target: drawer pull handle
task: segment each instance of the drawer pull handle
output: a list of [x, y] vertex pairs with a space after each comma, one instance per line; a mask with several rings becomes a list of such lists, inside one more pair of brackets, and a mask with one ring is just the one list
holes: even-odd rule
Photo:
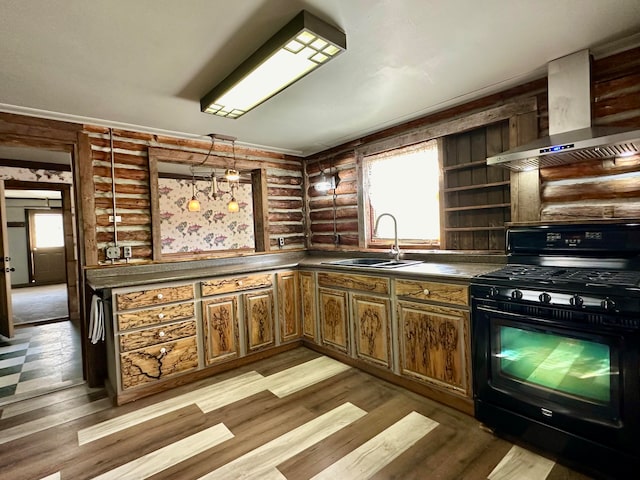
[[163, 331], [161, 331], [158, 333], [159, 337], [163, 337], [165, 336], [165, 332]]
[[428, 289], [424, 289], [423, 292], [423, 294], [427, 296], [430, 295], [430, 290]]
[[161, 354], [165, 354], [166, 352], [166, 348], [162, 347], [160, 350], [160, 352]]
[[162, 300], [164, 296], [163, 295], [162, 293], [158, 293], [157, 295], [157, 299]]
[[163, 319], [165, 316], [165, 314], [163, 313], [159, 313], [158, 316], [159, 319]]

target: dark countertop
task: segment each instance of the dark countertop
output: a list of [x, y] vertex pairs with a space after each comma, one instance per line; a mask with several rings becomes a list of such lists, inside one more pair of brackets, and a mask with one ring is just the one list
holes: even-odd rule
[[[463, 281], [500, 268], [505, 262], [505, 255], [489, 255], [439, 252], [434, 254], [411, 255], [411, 260], [420, 260], [421, 263], [389, 269], [370, 267], [356, 267], [333, 265], [326, 263], [341, 259], [371, 256], [364, 253], [355, 252], [343, 253], [314, 251], [310, 252], [297, 251], [292, 252], [265, 254], [204, 260], [162, 263], [118, 265], [87, 269], [85, 273], [88, 286], [93, 290], [97, 290], [136, 286], [156, 283], [205, 279], [213, 277], [300, 267], [307, 268], [319, 268], [337, 272], [407, 278]], [[374, 256], [386, 258], [386, 254], [378, 254]]]

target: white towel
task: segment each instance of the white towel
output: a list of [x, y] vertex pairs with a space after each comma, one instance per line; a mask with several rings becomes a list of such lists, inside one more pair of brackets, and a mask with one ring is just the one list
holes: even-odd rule
[[99, 341], [104, 341], [105, 336], [104, 313], [103, 303], [99, 296], [94, 294], [92, 298], [90, 315], [89, 332], [89, 337], [92, 344], [96, 344]]

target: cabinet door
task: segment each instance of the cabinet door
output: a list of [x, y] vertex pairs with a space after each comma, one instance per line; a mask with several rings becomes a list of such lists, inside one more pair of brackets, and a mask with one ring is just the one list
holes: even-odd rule
[[300, 273], [302, 313], [302, 335], [307, 338], [314, 340], [316, 340], [316, 304], [315, 281], [313, 272], [308, 272], [304, 271]]
[[352, 295], [352, 302], [355, 331], [355, 354], [360, 359], [390, 368], [390, 303], [388, 299], [362, 295]]
[[277, 274], [277, 278], [279, 306], [279, 318], [281, 341], [284, 342], [294, 340], [300, 338], [301, 334], [300, 309], [300, 300], [299, 293], [298, 272], [285, 272]]
[[244, 307], [245, 323], [247, 330], [247, 347], [249, 351], [254, 351], [274, 345], [274, 325], [273, 302], [273, 290], [268, 290], [243, 294], [244, 302]]
[[205, 364], [210, 365], [217, 362], [237, 357], [239, 355], [238, 342], [237, 307], [237, 296], [205, 301], [202, 302], [204, 333], [204, 346]]
[[401, 351], [400, 353], [401, 369], [403, 374], [456, 391], [467, 396], [471, 395], [469, 379], [470, 364], [469, 351], [469, 312], [462, 310], [425, 304], [398, 302]]
[[336, 349], [345, 353], [348, 353], [348, 323], [347, 300], [347, 293], [343, 291], [322, 288], [319, 289], [320, 311], [320, 325], [322, 344]]

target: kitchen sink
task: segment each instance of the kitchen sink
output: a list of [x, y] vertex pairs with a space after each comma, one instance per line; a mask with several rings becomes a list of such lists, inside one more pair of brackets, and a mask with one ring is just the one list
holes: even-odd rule
[[420, 261], [410, 260], [391, 260], [387, 258], [352, 258], [350, 259], [338, 260], [325, 263], [338, 266], [357, 267], [382, 268], [388, 269], [391, 268], [396, 268], [421, 263]]

